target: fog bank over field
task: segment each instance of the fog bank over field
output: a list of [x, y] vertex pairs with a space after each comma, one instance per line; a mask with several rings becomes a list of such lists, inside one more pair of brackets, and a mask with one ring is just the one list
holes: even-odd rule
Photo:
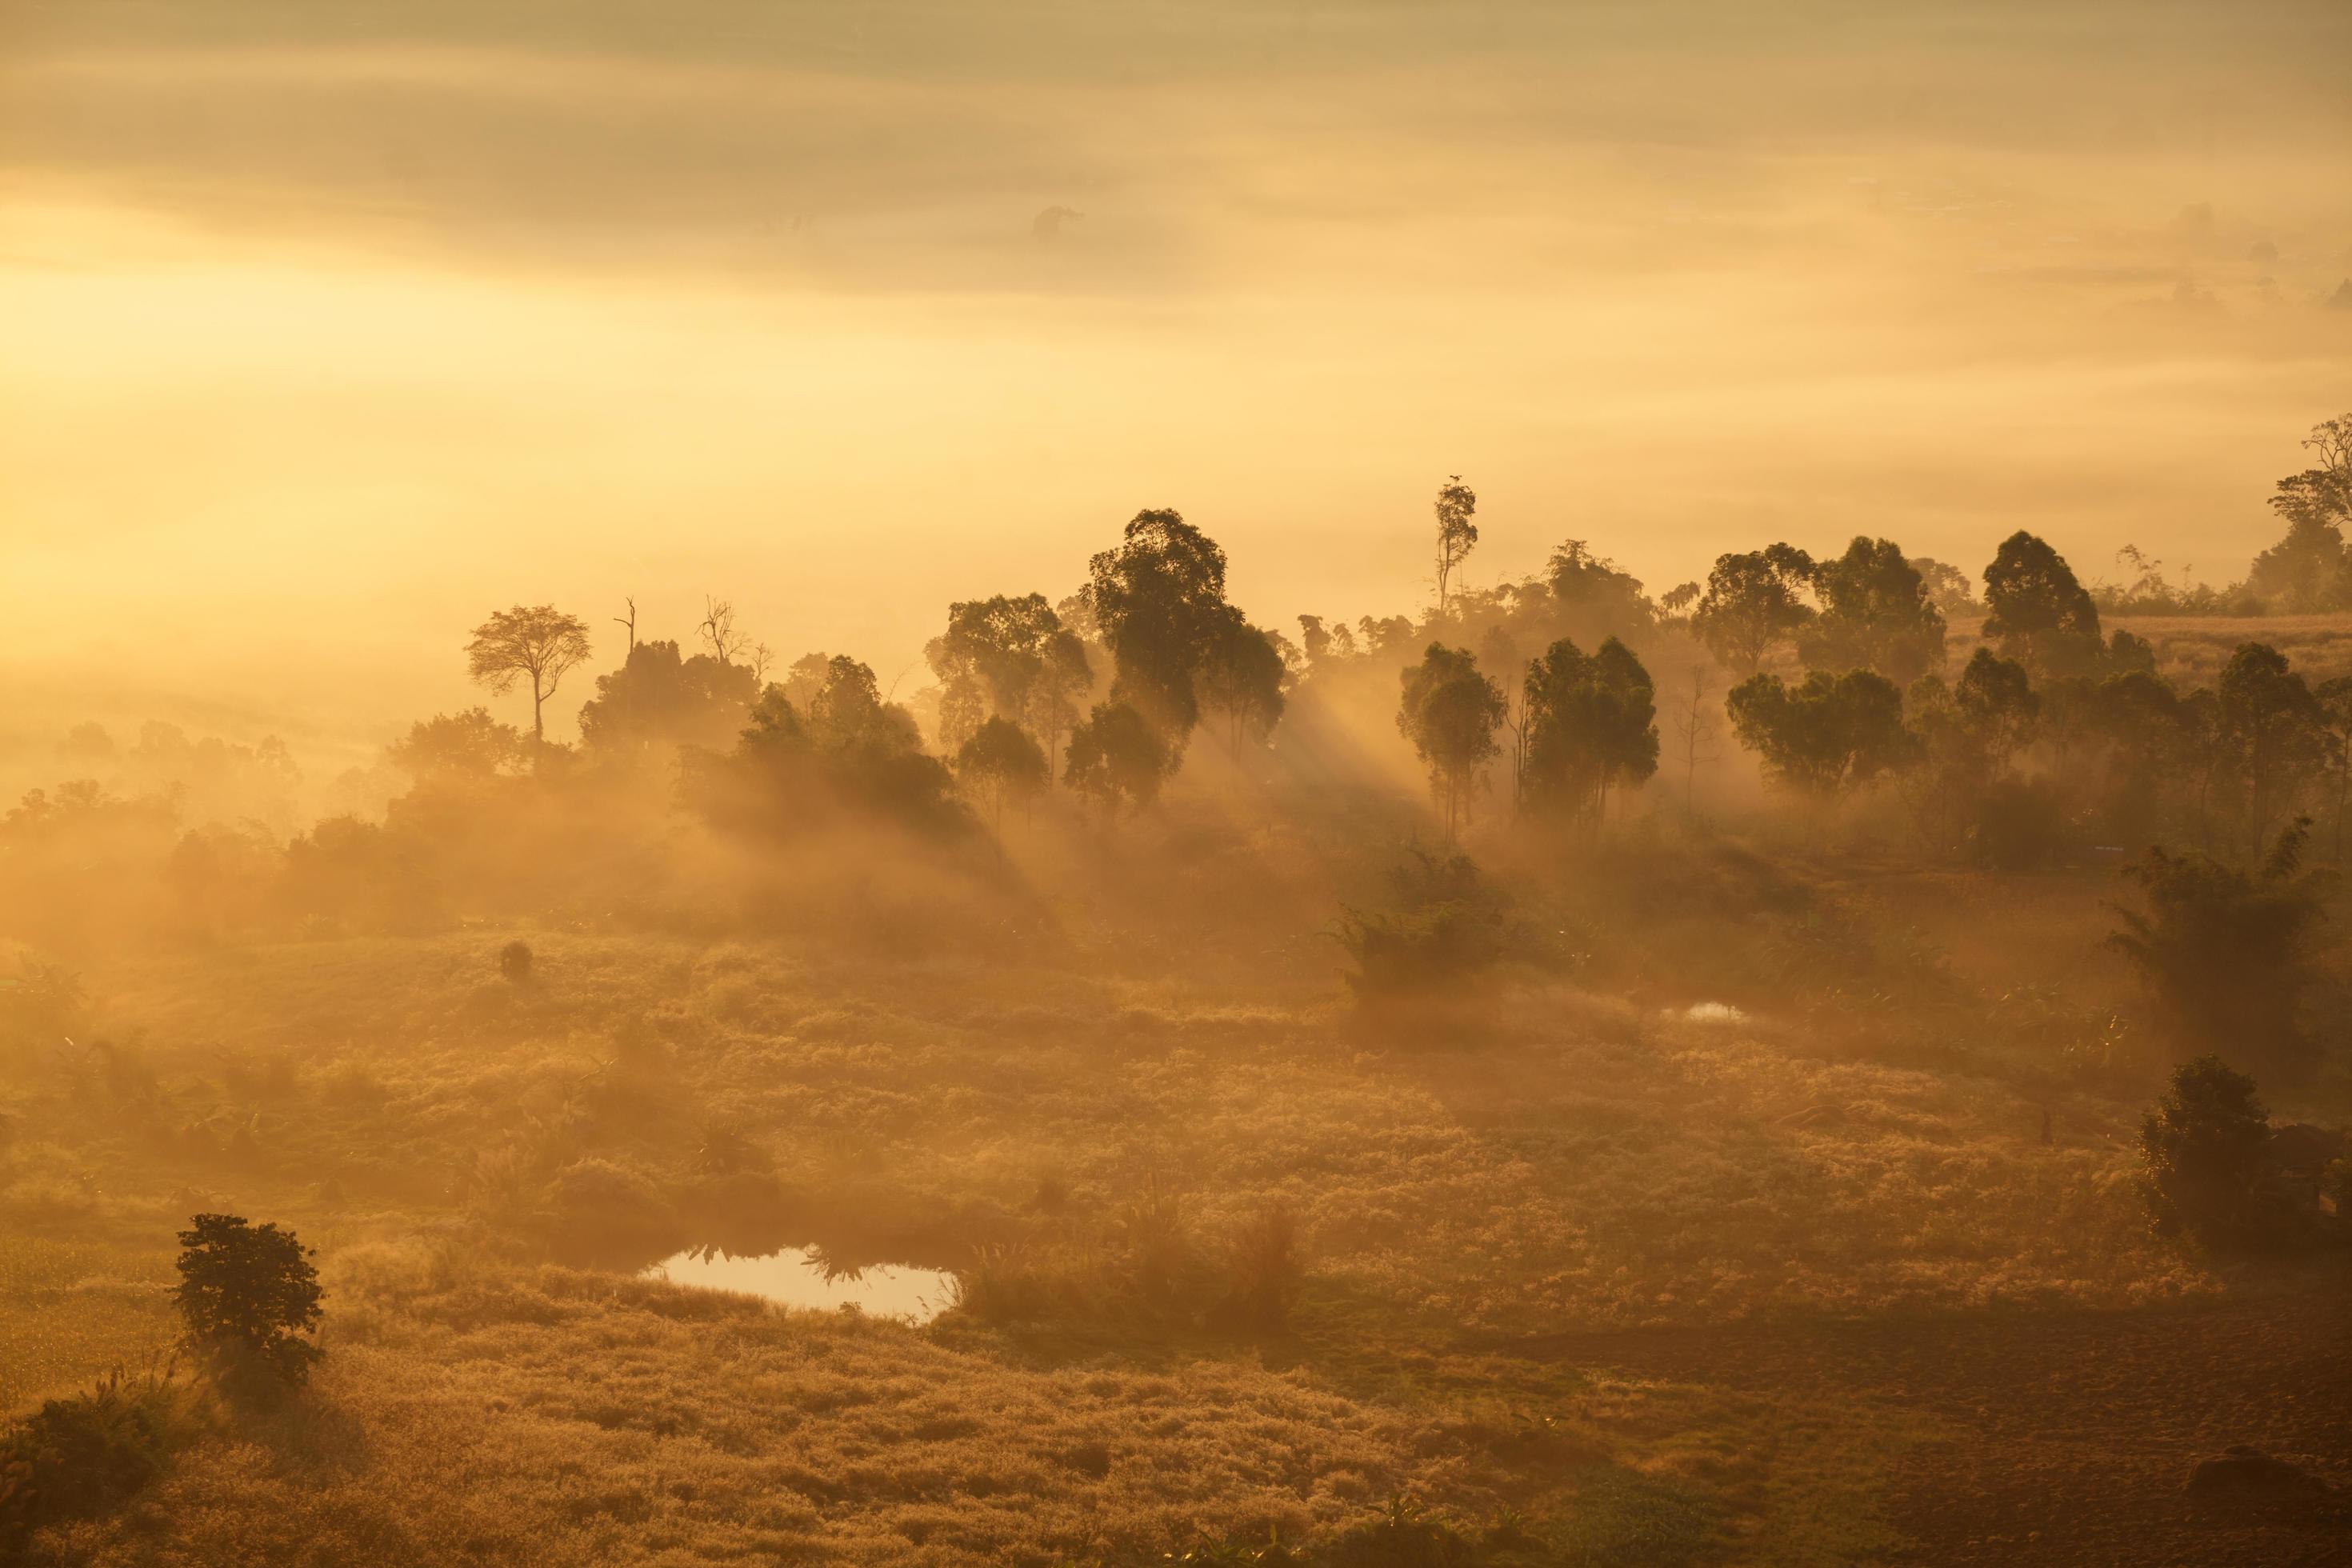
[[684, 636], [711, 591], [778, 647], [853, 650], [891, 680], [951, 597], [1075, 587], [1105, 531], [1142, 506], [1179, 506], [1232, 549], [1234, 599], [1260, 622], [1412, 608], [1434, 481], [1475, 474], [1487, 536], [1473, 577], [1524, 574], [1573, 535], [1661, 589], [1766, 536], [1831, 550], [1863, 530], [1975, 570], [2003, 535], [2029, 527], [2095, 576], [2122, 542], [2227, 580], [2276, 531], [2260, 500], [2352, 374], [2352, 310], [2327, 304], [2352, 267], [2352, 22], [2336, 6], [1743, 6], [737, 5], [663, 6], [10, 6], [0, 42], [0, 597], [28, 737], [56, 714], [183, 721], [348, 762], [413, 714], [470, 701], [452, 637], [491, 601], [638, 609], [654, 636]]

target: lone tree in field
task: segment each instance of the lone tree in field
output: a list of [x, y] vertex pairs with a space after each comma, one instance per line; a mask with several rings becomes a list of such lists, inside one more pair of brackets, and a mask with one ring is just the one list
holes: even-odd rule
[[2210, 1247], [2258, 1247], [2284, 1238], [2290, 1215], [2271, 1147], [2272, 1129], [2252, 1078], [2233, 1070], [2218, 1057], [2208, 1055], [2183, 1064], [2173, 1075], [2169, 1090], [2145, 1117], [2139, 1138], [2142, 1170], [2138, 1184], [2158, 1234], [2185, 1235]]
[[1442, 616], [1446, 606], [1451, 577], [1477, 543], [1479, 533], [1474, 520], [1477, 499], [1473, 489], [1455, 473], [1439, 489], [1433, 507], [1436, 524], [1436, 577], [1439, 612]]
[[966, 790], [989, 805], [992, 827], [1001, 831], [1004, 806], [1008, 800], [1027, 802], [1044, 787], [1049, 773], [1044, 752], [1024, 731], [1004, 718], [991, 717], [962, 744], [955, 758], [955, 772]]
[[2091, 673], [2103, 653], [2097, 608], [2063, 558], [2042, 539], [2020, 530], [2000, 546], [1995, 558], [1984, 570], [1988, 614], [1982, 627], [1984, 638], [2043, 679]]
[[1761, 551], [1727, 553], [1717, 558], [1702, 595], [1691, 614], [1692, 630], [1723, 665], [1752, 675], [1773, 646], [1795, 635], [1815, 614], [1800, 595], [1811, 584], [1814, 565], [1806, 552], [1786, 543], [1776, 543]]
[[205, 1352], [248, 1354], [288, 1384], [301, 1384], [322, 1352], [305, 1335], [320, 1322], [321, 1292], [310, 1251], [273, 1223], [255, 1227], [241, 1216], [205, 1213], [193, 1217], [191, 1228], [177, 1235], [183, 1249], [177, 1262], [180, 1282], [173, 1295], [191, 1346]]
[[1420, 662], [1401, 672], [1402, 696], [1397, 724], [1429, 770], [1433, 789], [1444, 806], [1448, 837], [1452, 837], [1468, 809], [1479, 770], [1500, 751], [1494, 734], [1507, 714], [1501, 689], [1479, 670], [1471, 651], [1431, 643]]
[[1768, 774], [1801, 792], [1826, 801], [1912, 760], [1917, 742], [1903, 724], [1903, 696], [1887, 679], [1864, 669], [1832, 677], [1818, 670], [1794, 689], [1771, 673], [1755, 675], [1727, 694], [1727, 706], [1735, 734], [1743, 745], [1759, 754]]
[[555, 690], [564, 674], [591, 657], [586, 626], [582, 621], [550, 605], [519, 606], [494, 613], [474, 633], [467, 649], [472, 679], [502, 695], [526, 676], [530, 679], [534, 707], [534, 757], [544, 745], [542, 704]]

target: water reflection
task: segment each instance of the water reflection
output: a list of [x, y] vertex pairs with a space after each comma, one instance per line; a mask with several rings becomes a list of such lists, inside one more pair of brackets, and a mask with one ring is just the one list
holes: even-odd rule
[[730, 1254], [722, 1248], [707, 1247], [684, 1250], [647, 1268], [644, 1273], [678, 1285], [751, 1294], [782, 1304], [823, 1310], [853, 1304], [868, 1314], [921, 1323], [940, 1315], [952, 1301], [953, 1274], [899, 1263], [846, 1267], [831, 1262], [819, 1247], [785, 1248], [761, 1255]]

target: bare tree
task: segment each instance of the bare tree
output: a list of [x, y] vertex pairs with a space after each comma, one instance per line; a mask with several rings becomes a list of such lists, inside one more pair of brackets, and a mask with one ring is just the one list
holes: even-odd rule
[[1477, 497], [1456, 473], [1439, 489], [1434, 505], [1437, 531], [1436, 576], [1441, 614], [1445, 609], [1451, 576], [1478, 542], [1478, 531], [1474, 521]]
[[1695, 664], [1691, 669], [1687, 700], [1678, 704], [1672, 721], [1684, 752], [1686, 813], [1695, 815], [1695, 779], [1697, 761], [1713, 760], [1717, 753], [1711, 745], [1718, 731], [1713, 711], [1706, 702], [1709, 689], [1706, 670]]
[[553, 694], [563, 674], [589, 658], [591, 651], [584, 623], [549, 605], [518, 606], [494, 613], [476, 629], [467, 648], [471, 679], [497, 693], [506, 693], [522, 676], [530, 678], [534, 707], [534, 767], [543, 743], [543, 702]]
[[763, 642], [756, 642], [750, 649], [748, 654], [755, 687], [764, 691], [768, 673], [773, 663], [775, 656], [772, 649]]
[[627, 633], [627, 649], [633, 652], [636, 645], [635, 628], [636, 612], [633, 595], [625, 600], [627, 611], [626, 616], [613, 617], [615, 623], [624, 625]]
[[699, 637], [710, 647], [713, 656], [723, 664], [731, 664], [736, 654], [743, 650], [745, 637], [736, 629], [732, 603], [706, 596], [706, 614], [698, 629]]

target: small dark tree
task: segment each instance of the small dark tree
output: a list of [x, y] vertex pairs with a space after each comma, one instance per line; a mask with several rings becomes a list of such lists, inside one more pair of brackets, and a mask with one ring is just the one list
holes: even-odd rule
[[1245, 736], [1266, 737], [1279, 721], [1286, 702], [1283, 688], [1288, 672], [1274, 635], [1247, 622], [1239, 609], [1225, 605], [1212, 636], [1199, 677], [1199, 696], [1202, 711], [1223, 718], [1228, 755], [1237, 760]]
[[2109, 939], [2138, 969], [2178, 1037], [2191, 1049], [2253, 1055], [2282, 1068], [2301, 1067], [2312, 1052], [2299, 1016], [2312, 976], [2311, 942], [2326, 915], [2318, 882], [2298, 866], [2309, 823], [2306, 817], [2282, 834], [2257, 876], [2197, 853], [2176, 856], [2158, 847], [2125, 873], [2141, 889], [2147, 910], [2117, 910], [2125, 927]]
[[534, 956], [532, 950], [527, 943], [518, 939], [509, 942], [501, 949], [499, 959], [499, 967], [503, 977], [510, 983], [520, 984], [529, 981], [533, 971]]
[[2169, 1090], [2144, 1119], [2139, 1139], [2142, 1170], [2138, 1184], [2158, 1234], [2183, 1235], [2214, 1248], [2244, 1248], [2273, 1244], [2287, 1233], [2290, 1214], [2271, 1148], [2271, 1128], [2253, 1080], [2210, 1054], [2183, 1064], [2173, 1075]]
[[273, 1223], [255, 1227], [241, 1216], [205, 1214], [194, 1216], [191, 1229], [178, 1233], [180, 1283], [173, 1293], [190, 1345], [203, 1352], [245, 1353], [287, 1384], [301, 1384], [322, 1352], [306, 1335], [321, 1319], [321, 1293], [310, 1251]]

